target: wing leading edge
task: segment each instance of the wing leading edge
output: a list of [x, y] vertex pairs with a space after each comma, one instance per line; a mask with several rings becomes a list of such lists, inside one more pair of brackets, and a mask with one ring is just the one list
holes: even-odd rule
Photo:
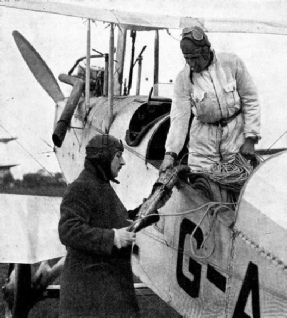
[[207, 0], [199, 3], [195, 1], [189, 1], [189, 5], [172, 2], [162, 1], [152, 8], [152, 13], [141, 5], [138, 12], [133, 12], [132, 9], [139, 7], [135, 5], [130, 6], [126, 0], [126, 5], [121, 1], [120, 5], [116, 2], [108, 2], [104, 3], [103, 1], [87, 2], [70, 1], [64, 3], [60, 1], [51, 1], [47, 2], [41, 1], [18, 1], [0, 2], [0, 6], [25, 10], [57, 14], [119, 24], [127, 26], [129, 28], [138, 28], [150, 30], [162, 28], [177, 29], [181, 29], [187, 26], [195, 25], [203, 27], [207, 32], [221, 32], [275, 34], [287, 34], [287, 21], [283, 18], [287, 12], [287, 7], [283, 3], [274, 5], [269, 1], [261, 1], [258, 9], [258, 1], [239, 1], [234, 4], [229, 4], [225, 1], [216, 1], [216, 7], [211, 0]]

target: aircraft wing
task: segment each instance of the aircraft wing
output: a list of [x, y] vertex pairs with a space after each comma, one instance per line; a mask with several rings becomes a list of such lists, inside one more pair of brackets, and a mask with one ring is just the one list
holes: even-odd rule
[[1, 216], [0, 229], [0, 263], [19, 263], [32, 264], [44, 260], [61, 257], [66, 254], [66, 249], [60, 242], [58, 234], [58, 226], [61, 197], [56, 197], [34, 196], [24, 195], [0, 194], [0, 212]]
[[287, 177], [287, 150], [270, 157], [253, 172], [252, 177], [248, 180], [241, 193], [241, 198], [237, 208], [237, 218], [235, 226], [236, 230], [242, 233], [249, 242], [255, 242], [261, 250], [277, 258], [285, 264], [287, 263], [287, 250], [286, 246], [287, 236], [287, 192], [286, 187]]
[[256, 0], [242, 1], [212, 0], [204, 0], [200, 1], [196, 0], [183, 1], [171, 0], [160, 0], [156, 1], [146, 0], [137, 0], [105, 1], [101, 0], [89, 1], [76, 0], [72, 1], [19, 1], [14, 1], [0, 2], [0, 6], [35, 11], [51, 13], [75, 17], [88, 18], [94, 20], [125, 25], [131, 28], [150, 29], [164, 28], [175, 29], [181, 29], [187, 26], [195, 25], [200, 26], [209, 32], [239, 32], [271, 34], [287, 34], [287, 4], [283, 1], [277, 1], [263, 0], [259, 2]]

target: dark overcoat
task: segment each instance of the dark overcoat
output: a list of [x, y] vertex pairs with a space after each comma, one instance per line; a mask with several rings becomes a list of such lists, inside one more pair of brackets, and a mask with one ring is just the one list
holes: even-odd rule
[[92, 165], [89, 161], [85, 161], [85, 168], [79, 176], [68, 188], [63, 198], [60, 209], [61, 213], [59, 224], [59, 234], [61, 242], [67, 247], [67, 255], [61, 277], [60, 302], [60, 318], [89, 317], [139, 317], [138, 312], [139, 310], [135, 295], [130, 259], [131, 253], [131, 246], [119, 249], [114, 246], [114, 233], [113, 228], [118, 229], [129, 225], [127, 220], [130, 216], [113, 189], [106, 175], [100, 166]]

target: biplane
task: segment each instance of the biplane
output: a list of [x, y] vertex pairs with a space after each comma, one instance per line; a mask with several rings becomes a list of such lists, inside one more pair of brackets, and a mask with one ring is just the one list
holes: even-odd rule
[[[141, 204], [144, 197], [148, 197], [154, 185], [159, 179], [159, 168], [165, 152], [164, 146], [170, 123], [169, 114], [172, 101], [172, 84], [159, 82], [159, 46], [161, 33], [197, 25], [203, 28], [215, 41], [225, 49], [230, 42], [242, 41], [248, 46], [249, 58], [254, 54], [260, 62], [275, 37], [285, 38], [287, 31], [286, 15], [287, 7], [284, 2], [270, 1], [241, 1], [233, 2], [192, 0], [183, 4], [171, 1], [161, 1], [153, 7], [153, 12], [144, 5], [150, 1], [93, 2], [77, 1], [62, 2], [58, 1], [18, 1], [0, 2], [4, 10], [18, 9], [57, 14], [87, 19], [87, 49], [84, 61], [80, 58], [67, 73], [59, 76], [60, 84], [72, 87], [70, 97], [65, 97], [58, 82], [42, 57], [18, 29], [13, 32], [15, 43], [30, 70], [39, 83], [52, 99], [55, 105], [54, 131], [51, 135], [59, 164], [67, 183], [71, 183], [78, 175], [82, 168], [85, 154], [85, 146], [91, 137], [97, 134], [110, 133], [123, 141], [125, 150], [124, 154], [127, 164], [120, 177], [120, 184], [115, 186], [115, 190], [128, 209]], [[195, 182], [178, 170], [171, 198], [159, 211], [160, 221], [138, 232], [136, 242], [133, 248], [132, 261], [134, 274], [148, 287], [184, 317], [287, 317], [287, 216], [286, 182], [287, 168], [286, 151], [284, 98], [281, 93], [286, 87], [278, 79], [265, 76], [270, 70], [259, 64], [251, 70], [264, 80], [260, 81], [262, 97], [263, 126], [268, 126], [268, 118], [274, 122], [266, 132], [256, 152], [267, 158], [253, 170], [241, 190], [235, 203], [229, 204], [220, 193], [219, 187], [203, 176]], [[63, 256], [66, 252], [57, 240], [57, 212], [61, 198], [50, 199], [29, 197], [22, 199], [1, 194], [1, 219], [16, 213], [24, 228], [23, 235], [29, 236], [19, 258], [19, 241], [5, 242], [7, 255], [1, 255], [1, 262], [31, 264]], [[124, 80], [124, 71], [127, 33], [135, 43], [135, 35], [140, 32], [148, 32], [153, 35], [154, 47], [154, 85], [148, 95], [140, 95], [143, 48], [136, 60], [132, 49], [128, 82]], [[109, 53], [91, 54], [91, 23], [95, 20], [109, 23]], [[23, 294], [29, 295], [30, 286], [24, 276], [27, 267], [18, 266], [16, 273], [16, 294], [11, 311], [14, 317], [23, 317], [19, 311], [23, 310]], [[137, 61], [138, 65], [136, 94], [131, 94], [131, 83], [133, 68]], [[256, 35], [265, 41], [261, 50], [254, 52], [255, 46], [249, 35]], [[277, 81], [278, 91], [271, 97], [266, 79]], [[283, 130], [276, 130], [281, 125], [274, 125], [276, 115], [269, 110], [279, 108], [279, 120], [283, 125]], [[274, 144], [263, 142], [274, 129], [277, 133]], [[103, 67], [92, 67], [91, 62], [94, 58], [103, 60]], [[183, 150], [179, 159], [182, 167], [187, 154]], [[45, 250], [45, 243], [48, 239], [52, 243], [48, 254]], [[172, 52], [168, 52], [168, 57], [164, 62], [170, 61]], [[50, 214], [54, 214], [53, 222], [49, 222]], [[163, 88], [168, 88], [169, 94], [163, 93]], [[115, 46], [115, 37], [116, 32], [119, 37]], [[29, 220], [32, 216], [34, 220], [32, 226]], [[277, 56], [273, 50], [273, 60]], [[45, 223], [45, 231], [40, 230]]]

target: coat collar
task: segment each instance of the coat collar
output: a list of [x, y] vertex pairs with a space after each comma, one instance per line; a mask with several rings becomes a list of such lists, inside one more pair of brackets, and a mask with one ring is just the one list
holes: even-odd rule
[[91, 173], [95, 176], [101, 181], [108, 184], [109, 180], [107, 176], [107, 175], [104, 170], [101, 166], [100, 164], [92, 164], [89, 160], [85, 160], [84, 166], [86, 171]]

